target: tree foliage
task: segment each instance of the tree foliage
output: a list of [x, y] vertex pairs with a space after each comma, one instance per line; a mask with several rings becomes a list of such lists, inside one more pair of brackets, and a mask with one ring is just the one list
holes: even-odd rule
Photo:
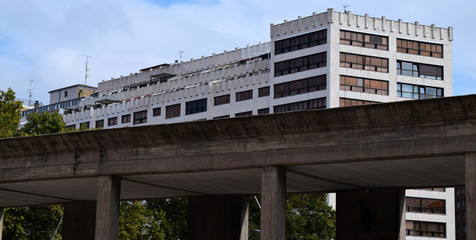
[[[291, 240], [328, 240], [335, 239], [336, 216], [334, 210], [327, 203], [325, 194], [315, 193], [317, 194], [291, 194], [286, 197], [286, 239]], [[249, 230], [249, 240], [260, 240], [260, 210], [253, 196], [250, 197]]]
[[142, 201], [125, 201], [121, 202], [120, 210], [119, 237], [120, 240], [150, 240], [148, 239], [168, 240], [187, 239], [187, 218], [188, 204], [186, 199], [182, 198], [178, 198], [174, 199], [162, 199]]
[[37, 112], [27, 115], [26, 120], [27, 118], [27, 122], [21, 130], [22, 133], [27, 136], [45, 134], [49, 134], [63, 132], [65, 131], [65, 123], [62, 116], [56, 111], [52, 113], [46, 111], [42, 113]]
[[21, 116], [20, 109], [21, 111], [22, 103], [15, 100], [15, 93], [10, 87], [6, 92], [0, 89], [0, 138], [7, 138], [15, 136], [18, 131], [19, 124]]
[[[56, 229], [61, 220], [63, 213], [63, 209], [62, 205], [55, 205], [51, 206], [30, 207], [16, 208], [9, 208], [5, 209], [4, 224], [3, 239], [28, 240], [52, 239]], [[60, 229], [59, 233], [55, 235], [55, 240], [61, 239]]]

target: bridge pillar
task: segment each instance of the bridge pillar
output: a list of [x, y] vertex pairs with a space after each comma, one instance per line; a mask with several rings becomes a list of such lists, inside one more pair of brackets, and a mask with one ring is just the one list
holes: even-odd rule
[[121, 182], [121, 178], [116, 176], [98, 176], [97, 202], [96, 215], [96, 219], [95, 240], [114, 240], [118, 239], [119, 227], [119, 216], [120, 198]]
[[189, 205], [188, 228], [189, 239], [200, 240], [216, 239], [233, 240], [248, 240], [248, 196], [227, 196], [223, 195], [221, 196], [211, 196], [189, 197]]
[[0, 240], [2, 239], [3, 224], [4, 220], [4, 208], [0, 208]]
[[405, 190], [401, 188], [381, 188], [379, 189], [370, 189], [366, 191], [360, 191], [338, 192], [336, 195], [336, 213], [337, 217], [336, 232], [336, 238], [340, 240], [377, 240], [381, 239], [400, 240], [404, 240], [406, 235], [405, 226]]
[[261, 206], [260, 240], [285, 240], [285, 209], [286, 187], [286, 169], [283, 167], [262, 167], [261, 188]]
[[476, 239], [476, 153], [471, 153], [466, 155], [465, 164], [465, 193], [466, 215], [466, 239]]
[[70, 203], [64, 203], [63, 233], [62, 238], [64, 240], [75, 240], [90, 239], [94, 239], [95, 235], [96, 209], [96, 202], [74, 202]]

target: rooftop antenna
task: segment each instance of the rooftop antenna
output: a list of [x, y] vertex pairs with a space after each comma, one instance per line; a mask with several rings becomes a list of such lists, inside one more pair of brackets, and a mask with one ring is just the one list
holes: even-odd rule
[[344, 13], [348, 13], [347, 8], [351, 6], [348, 4], [343, 4], [344, 12]]
[[33, 87], [32, 89], [32, 84], [34, 80], [32, 78], [31, 80], [27, 80], [29, 83], [29, 87], [28, 91], [29, 95], [29, 101], [28, 106], [32, 106], [32, 100], [33, 102], [32, 97], [32, 93]]
[[185, 57], [183, 55], [184, 51], [182, 50], [180, 50], [179, 55], [179, 61], [182, 62], [182, 59]]
[[93, 56], [83, 55], [86, 59], [85, 64], [85, 73], [84, 77], [85, 81], [85, 85], [87, 85], [87, 78], [91, 75], [88, 75], [88, 71], [91, 69], [88, 69], [88, 59], [92, 57]]

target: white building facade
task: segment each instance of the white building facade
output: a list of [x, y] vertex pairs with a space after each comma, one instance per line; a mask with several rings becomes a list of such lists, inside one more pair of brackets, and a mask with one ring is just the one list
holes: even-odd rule
[[[163, 124], [179, 122], [254, 115], [311, 109], [326, 108], [448, 96], [452, 96], [452, 53], [453, 29], [402, 22], [373, 17], [338, 12], [328, 11], [270, 26], [271, 41], [186, 62], [178, 62], [146, 68], [137, 73], [101, 82], [98, 86], [98, 97], [85, 100], [75, 109], [68, 112], [63, 116], [69, 128], [79, 128], [82, 123], [90, 128], [112, 128], [150, 124]], [[407, 190], [407, 239], [455, 239], [454, 192], [453, 188], [439, 189]]]

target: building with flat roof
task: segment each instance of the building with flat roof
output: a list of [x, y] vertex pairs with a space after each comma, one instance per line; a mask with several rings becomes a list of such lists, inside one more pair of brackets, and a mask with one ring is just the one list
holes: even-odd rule
[[[145, 68], [136, 73], [98, 83], [98, 96], [82, 100], [76, 108], [65, 112], [64, 118], [69, 128], [79, 128], [81, 124], [94, 128], [114, 128], [147, 124], [160, 124], [276, 113], [311, 109], [330, 108], [408, 100], [452, 96], [452, 51], [453, 29], [405, 22], [354, 14], [350, 12], [336, 12], [331, 8], [325, 12], [270, 25], [270, 41], [184, 62], [178, 62]], [[420, 190], [407, 190], [406, 221], [407, 239], [455, 239], [454, 190], [450, 187]]]

